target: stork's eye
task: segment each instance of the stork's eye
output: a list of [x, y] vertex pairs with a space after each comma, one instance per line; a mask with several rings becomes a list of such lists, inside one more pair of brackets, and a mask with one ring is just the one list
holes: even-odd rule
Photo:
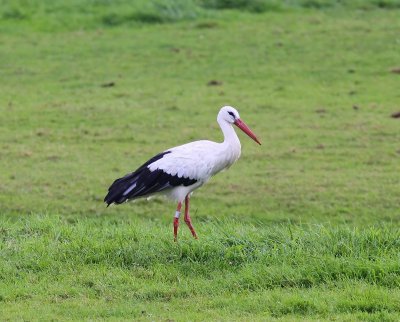
[[229, 111], [228, 112], [229, 116], [230, 114], [235, 120], [235, 116], [233, 112]]

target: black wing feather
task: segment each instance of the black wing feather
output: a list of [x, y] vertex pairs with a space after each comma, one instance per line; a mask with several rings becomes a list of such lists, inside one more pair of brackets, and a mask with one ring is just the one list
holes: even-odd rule
[[[170, 188], [181, 185], [188, 186], [197, 182], [196, 179], [174, 176], [167, 173], [160, 169], [152, 171], [148, 168], [150, 164], [162, 158], [172, 151], [165, 151], [155, 156], [145, 163], [135, 171], [120, 178], [114, 181], [108, 190], [108, 193], [104, 199], [108, 206], [113, 203], [119, 204], [131, 199], [141, 197]], [[134, 184], [135, 186], [131, 188]]]

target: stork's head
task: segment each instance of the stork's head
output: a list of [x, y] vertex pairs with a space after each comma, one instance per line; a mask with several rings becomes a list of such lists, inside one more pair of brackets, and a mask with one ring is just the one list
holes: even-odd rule
[[240, 119], [240, 116], [237, 110], [234, 108], [230, 106], [225, 106], [223, 107], [222, 107], [218, 115], [218, 119], [222, 119], [231, 124], [234, 124], [236, 120]]
[[261, 145], [260, 141], [258, 140], [256, 136], [250, 129], [240, 118], [238, 111], [234, 108], [230, 106], [226, 106], [222, 107], [218, 114], [218, 115], [217, 119], [226, 121], [227, 123], [236, 125], [239, 128], [251, 138], [256, 142]]

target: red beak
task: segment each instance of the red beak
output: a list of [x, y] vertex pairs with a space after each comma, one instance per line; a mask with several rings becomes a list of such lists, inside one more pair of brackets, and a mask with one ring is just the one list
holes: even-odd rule
[[260, 145], [261, 145], [260, 141], [258, 140], [256, 136], [244, 122], [240, 119], [237, 120], [233, 123], [239, 128], [251, 138]]

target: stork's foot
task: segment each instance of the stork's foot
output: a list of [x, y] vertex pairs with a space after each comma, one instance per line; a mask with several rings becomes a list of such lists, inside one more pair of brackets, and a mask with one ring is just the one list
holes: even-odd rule
[[173, 223], [174, 231], [174, 242], [177, 242], [177, 236], [179, 224], [179, 220], [181, 208], [182, 205], [180, 201], [177, 205], [177, 208], [175, 214]]
[[189, 215], [186, 215], [184, 219], [192, 234], [195, 239], [198, 239], [198, 237], [192, 224], [191, 219]]
[[192, 224], [191, 219], [189, 213], [189, 205], [190, 201], [189, 196], [188, 194], [185, 198], [185, 214], [184, 218], [185, 222], [189, 228], [192, 234], [195, 239], [198, 239], [197, 235]]
[[177, 242], [177, 235], [179, 224], [179, 218], [176, 218], [175, 216], [173, 224], [174, 230], [174, 242]]

